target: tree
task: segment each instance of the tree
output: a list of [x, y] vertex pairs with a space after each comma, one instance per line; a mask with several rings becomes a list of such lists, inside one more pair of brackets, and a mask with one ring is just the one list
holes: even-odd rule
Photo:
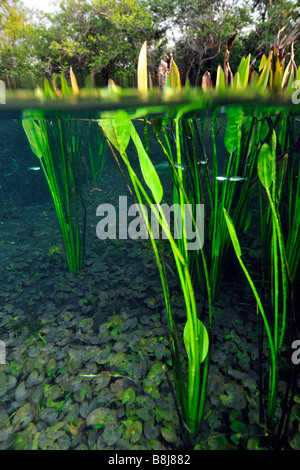
[[227, 39], [235, 33], [241, 32], [244, 28], [250, 24], [250, 8], [246, 5], [242, 5], [236, 0], [229, 3], [224, 0], [181, 0], [165, 1], [152, 0], [149, 4], [149, 9], [155, 17], [156, 25], [161, 25], [165, 31], [175, 31], [175, 46], [173, 51], [175, 59], [180, 69], [183, 81], [188, 78], [194, 85], [200, 85], [200, 74], [205, 72], [206, 69], [212, 70], [217, 68], [216, 59], [220, 64], [226, 47]]
[[[93, 84], [102, 86], [107, 84], [108, 78], [112, 78], [122, 85], [135, 85], [137, 57], [141, 46], [146, 39], [148, 43], [148, 62], [153, 75], [165, 53], [173, 52], [175, 61], [179, 67], [183, 83], [188, 77], [193, 85], [201, 85], [201, 77], [207, 69], [213, 76], [219, 64], [223, 62], [228, 38], [237, 33], [230, 59], [232, 70], [235, 70], [241, 58], [250, 52], [254, 57], [259, 53], [267, 53], [279, 29], [286, 25], [286, 34], [293, 30], [299, 19], [299, 7], [296, 0], [252, 0], [247, 2], [218, 0], [59, 0], [58, 4], [59, 10], [54, 14], [48, 14], [37, 11], [29, 11], [20, 0], [0, 0], [0, 79], [5, 77], [8, 86], [35, 85], [33, 78], [65, 73], [72, 67], [82, 87], [88, 77], [92, 77]], [[296, 47], [296, 63], [300, 63], [300, 49]], [[30, 77], [30, 82], [26, 82], [24, 77]], [[173, 37], [173, 44], [168, 40]]]
[[30, 52], [27, 48], [26, 41], [26, 31], [33, 27], [32, 22], [32, 18], [28, 9], [24, 7], [21, 1], [17, 0], [1, 0], [0, 5], [0, 76], [6, 79], [8, 87], [12, 87], [14, 79], [21, 77], [30, 66], [30, 63], [32, 59]]
[[152, 17], [139, 2], [132, 0], [91, 0], [61, 0], [60, 5], [60, 11], [51, 17], [52, 24], [50, 30], [53, 38], [48, 52], [51, 59], [52, 72], [60, 73], [72, 66], [75, 73], [83, 78], [90, 74], [95, 77], [100, 73], [106, 85], [108, 78], [120, 74], [132, 75], [134, 72], [139, 50], [144, 41], [148, 40], [150, 44], [155, 41], [155, 34]]
[[[243, 38], [243, 47], [254, 57], [260, 54], [268, 54], [271, 47], [280, 29], [285, 28], [282, 36], [291, 32], [299, 22], [300, 18], [300, 8], [297, 0], [253, 0], [253, 12], [256, 19], [253, 22], [253, 26], [248, 34]], [[300, 61], [300, 52], [299, 47], [295, 47], [295, 60], [298, 65]], [[299, 43], [299, 39], [297, 39], [298, 45]]]

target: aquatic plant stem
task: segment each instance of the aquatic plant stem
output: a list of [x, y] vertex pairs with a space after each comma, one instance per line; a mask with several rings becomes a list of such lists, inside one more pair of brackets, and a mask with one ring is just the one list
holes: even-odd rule
[[246, 277], [254, 295], [260, 312], [263, 320], [267, 335], [270, 349], [270, 359], [271, 363], [270, 372], [269, 400], [268, 405], [268, 416], [271, 418], [269, 422], [271, 426], [273, 423], [273, 411], [276, 404], [276, 396], [277, 374], [277, 355], [276, 351], [274, 347], [274, 343], [271, 331], [261, 300], [250, 275], [242, 260], [241, 255], [237, 249], [237, 245], [234, 241], [234, 234], [235, 232], [233, 224], [225, 208], [223, 208], [226, 220], [236, 254], [238, 260]]
[[[48, 184], [55, 207], [61, 231], [69, 269], [72, 272], [77, 273], [82, 266], [85, 231], [85, 210], [82, 198], [81, 199], [83, 210], [82, 232], [80, 236], [78, 209], [78, 192], [80, 197], [80, 189], [76, 179], [74, 158], [79, 155], [79, 145], [70, 128], [68, 123], [63, 124], [64, 121], [57, 119], [48, 123], [41, 113], [38, 119], [29, 118], [23, 119], [22, 123], [32, 150], [39, 159]], [[70, 195], [73, 190], [75, 199], [74, 218], [74, 226], [72, 222], [71, 205]], [[65, 124], [68, 129], [67, 133], [62, 129]], [[70, 155], [65, 154], [69, 149]], [[56, 157], [56, 166], [53, 162]], [[51, 136], [49, 133], [51, 129]]]

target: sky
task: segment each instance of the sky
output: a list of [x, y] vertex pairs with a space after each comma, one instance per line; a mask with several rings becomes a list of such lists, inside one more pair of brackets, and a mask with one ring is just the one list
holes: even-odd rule
[[55, 11], [55, 7], [52, 5], [51, 5], [53, 2], [53, 0], [23, 0], [23, 2], [26, 6], [30, 8], [34, 7], [50, 13]]

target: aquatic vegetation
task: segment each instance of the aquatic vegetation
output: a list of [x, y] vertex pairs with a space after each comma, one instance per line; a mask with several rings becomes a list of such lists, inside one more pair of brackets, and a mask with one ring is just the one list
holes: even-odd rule
[[48, 183], [56, 210], [61, 231], [69, 268], [71, 272], [77, 273], [82, 265], [85, 234], [85, 208], [81, 194], [79, 176], [79, 167], [81, 151], [81, 134], [77, 121], [67, 121], [63, 119], [47, 120], [41, 111], [38, 116], [33, 116], [29, 111], [22, 121], [30, 146], [33, 152], [39, 159]]
[[[69, 141], [67, 136], [70, 135], [70, 125], [59, 119], [55, 123], [51, 121], [52, 125], [42, 117], [38, 120], [27, 118], [23, 120], [23, 126], [29, 140], [32, 150], [40, 160], [53, 198], [61, 230], [68, 263], [70, 271], [77, 273], [82, 264], [85, 223], [85, 209], [80, 192], [76, 174], [76, 155], [78, 150], [73, 139]], [[82, 210], [82, 219], [80, 220], [79, 210]], [[72, 214], [72, 206], [74, 209], [74, 218]], [[52, 146], [53, 142], [56, 147], [54, 150]], [[57, 151], [59, 158], [54, 156]], [[55, 159], [57, 166], [55, 166]]]
[[105, 140], [102, 134], [98, 131], [96, 123], [89, 119], [85, 120], [87, 121], [81, 120], [82, 130], [82, 135], [85, 135], [81, 159], [82, 171], [82, 175], [81, 179], [83, 183], [90, 181], [101, 181], [103, 169], [106, 161], [108, 148]]
[[[187, 320], [184, 331], [184, 340], [189, 364], [188, 369], [188, 391], [186, 396], [182, 367], [182, 359], [179, 353], [180, 346], [175, 324], [173, 320], [167, 279], [164, 262], [157, 242], [153, 236], [148, 218], [145, 212], [143, 214], [152, 245], [162, 282], [169, 321], [171, 338], [171, 345], [177, 396], [183, 419], [183, 425], [190, 435], [196, 434], [202, 419], [204, 400], [204, 395], [200, 396], [199, 378], [200, 372], [200, 364], [204, 361], [208, 351], [208, 335], [204, 324], [198, 319], [193, 287], [188, 265], [188, 257], [186, 248], [180, 248], [171, 233], [166, 221], [164, 213], [160, 204], [163, 196], [163, 190], [160, 180], [128, 114], [123, 111], [110, 118], [101, 118], [99, 124], [110, 144], [115, 158], [119, 159], [111, 145], [118, 151], [127, 167], [139, 206], [143, 210], [143, 204], [144, 198], [148, 205], [153, 207], [152, 197], [155, 203], [154, 211], [159, 223], [168, 236], [176, 264], [185, 301], [187, 314]], [[146, 186], [151, 191], [150, 196], [133, 169], [126, 151], [131, 136], [136, 148]], [[204, 375], [205, 380], [208, 375]]]
[[[150, 206], [153, 200], [158, 208], [157, 217], [162, 228], [166, 230], [164, 218], [160, 205], [163, 194], [162, 188], [156, 169], [163, 170], [163, 163], [155, 168], [149, 159], [148, 125], [151, 125], [166, 158], [173, 180], [174, 203], [185, 204], [192, 203], [194, 217], [197, 204], [206, 202], [205, 207], [210, 209], [206, 229], [207, 239], [204, 247], [200, 247], [200, 258], [198, 252], [187, 252], [185, 238], [175, 241], [168, 231], [168, 237], [174, 256], [186, 305], [187, 319], [184, 331], [184, 341], [188, 362], [188, 379], [185, 383], [180, 356], [180, 343], [172, 315], [164, 263], [151, 233], [149, 222], [145, 213], [144, 215], [162, 281], [169, 320], [175, 384], [184, 433], [192, 440], [199, 430], [202, 420], [209, 360], [208, 351], [209, 337], [206, 329], [198, 317], [199, 313], [195, 307], [192, 277], [194, 264], [202, 290], [208, 297], [210, 335], [212, 328], [212, 302], [217, 294], [230, 252], [230, 239], [227, 232], [229, 217], [226, 211], [233, 212], [234, 237], [248, 229], [250, 222], [250, 206], [257, 181], [256, 168], [265, 165], [265, 153], [261, 152], [273, 143], [276, 132], [281, 135], [280, 149], [284, 155], [290, 143], [286, 130], [286, 120], [279, 115], [277, 120], [268, 115], [265, 108], [259, 116], [245, 115], [242, 106], [226, 106], [227, 122], [224, 138], [224, 145], [228, 153], [224, 165], [223, 176], [219, 176], [219, 161], [217, 149], [218, 110], [214, 113], [211, 126], [213, 145], [212, 168], [209, 172], [208, 159], [203, 145], [204, 119], [194, 118], [197, 105], [191, 104], [166, 114], [163, 119], [156, 117], [151, 119], [144, 117], [144, 127], [145, 145], [141, 143], [132, 122], [138, 115], [131, 116], [124, 112], [111, 113], [108, 119], [104, 112], [99, 123], [108, 141], [119, 152], [127, 166], [137, 199], [142, 208], [142, 195]], [[282, 239], [278, 224], [278, 217], [273, 206], [273, 236], [279, 237], [272, 241], [273, 250], [275, 291], [272, 296], [275, 310], [274, 341], [272, 340], [270, 328], [258, 296], [256, 297], [266, 329], [271, 353], [270, 382], [267, 416], [267, 426], [273, 436], [278, 382], [277, 377], [279, 354], [283, 342], [286, 318], [287, 284]], [[259, 68], [260, 74], [252, 78], [249, 87], [265, 95], [268, 89], [274, 92], [286, 87], [290, 93], [292, 80], [299, 74], [291, 56], [290, 62], [284, 74], [282, 64], [282, 48], [273, 48], [268, 58], [262, 57]], [[232, 90], [240, 90], [247, 87], [250, 74], [250, 57], [242, 59], [237, 73], [233, 76], [230, 70], [228, 58], [231, 49], [228, 42], [224, 68], [218, 68], [216, 89], [223, 94], [231, 81]], [[134, 172], [126, 150], [131, 137], [136, 147], [146, 187], [152, 192], [150, 197]], [[277, 339], [279, 322], [278, 273], [278, 240], [282, 271], [283, 299], [282, 329], [279, 344]], [[138, 66], [139, 89], [144, 95], [147, 91], [147, 77], [146, 51], [143, 45]], [[172, 59], [166, 87], [167, 91], [180, 89], [180, 77], [175, 63]], [[206, 359], [204, 370], [200, 374], [200, 364]], [[159, 139], [162, 131], [166, 145]], [[236, 252], [241, 263], [240, 251]]]
[[[295, 381], [296, 373], [291, 362], [289, 367], [291, 375], [290, 384], [286, 384], [286, 402], [282, 408], [280, 422], [275, 417], [278, 404], [277, 402], [279, 373], [283, 348], [287, 327], [291, 338], [296, 338], [297, 331], [293, 301], [293, 295], [294, 275], [290, 272], [287, 251], [292, 249], [284, 240], [280, 210], [286, 167], [281, 160], [278, 163], [276, 150], [278, 145], [276, 134], [273, 128], [272, 135], [272, 144], [271, 149], [266, 142], [261, 147], [257, 163], [257, 170], [260, 182], [266, 192], [268, 202], [264, 225], [261, 230], [265, 233], [270, 229], [270, 242], [266, 245], [268, 260], [270, 265], [270, 288], [271, 305], [267, 307], [266, 299], [262, 300], [248, 270], [242, 260], [242, 252], [232, 219], [231, 219], [224, 207], [224, 212], [228, 229], [236, 255], [249, 283], [255, 297], [268, 339], [270, 353], [269, 384], [265, 387], [262, 382], [261, 395], [267, 388], [268, 403], [266, 415], [266, 425], [270, 432], [273, 443], [280, 448], [285, 440], [289, 418], [289, 407], [293, 400], [295, 389]], [[260, 420], [264, 423], [263, 401], [265, 397], [261, 396]], [[296, 208], [299, 195], [297, 193], [295, 203], [291, 207]], [[272, 316], [267, 316], [267, 310], [271, 310]], [[295, 219], [299, 219], [299, 214], [294, 214]], [[289, 393], [289, 387], [291, 387], [291, 397]], [[287, 159], [288, 154], [283, 157]]]
[[[258, 321], [261, 364], [264, 337], [261, 326], [265, 329], [269, 348], [269, 382], [265, 381], [261, 367], [260, 420], [270, 434], [272, 445], [279, 448], [284, 444], [294, 390], [287, 385], [285, 406], [281, 419], [277, 420], [279, 371], [287, 330], [296, 338], [296, 321], [293, 303], [293, 291], [299, 271], [300, 250], [299, 229], [300, 222], [299, 141], [295, 123], [295, 113], [299, 106], [292, 104], [293, 82], [300, 79], [300, 68], [296, 67], [292, 48], [289, 64], [285, 64], [284, 50], [299, 32], [297, 27], [293, 34], [281, 41], [279, 33], [268, 57], [263, 56], [256, 72], [250, 56], [243, 57], [235, 74], [230, 69], [229, 58], [234, 36], [228, 41], [224, 64], [218, 68], [215, 88], [207, 72], [204, 77], [202, 91], [181, 86], [179, 69], [171, 56], [165, 85], [158, 90], [149, 90], [147, 80], [147, 48], [145, 42], [140, 53], [138, 67], [138, 89], [129, 94], [111, 82], [106, 90], [79, 90], [74, 74], [70, 72], [71, 88], [63, 78], [59, 89], [45, 81], [44, 90], [38, 89], [37, 99], [54, 109], [55, 118], [42, 110], [25, 111], [23, 115], [23, 126], [32, 150], [40, 160], [55, 204], [70, 270], [76, 273], [82, 267], [85, 226], [85, 212], [80, 185], [89, 178], [100, 179], [108, 147], [124, 177], [129, 191], [142, 216], [160, 276], [169, 325], [172, 360], [165, 363], [172, 366], [172, 374], [159, 362], [153, 365], [143, 381], [143, 391], [153, 399], [158, 395], [158, 386], [166, 376], [174, 394], [183, 438], [187, 446], [201, 445], [198, 438], [203, 420], [219, 420], [205, 406], [214, 327], [213, 306], [232, 259], [232, 247], [254, 295], [260, 315]], [[258, 188], [262, 244], [262, 282], [258, 289], [243, 258], [239, 240], [251, 226], [251, 205]], [[87, 415], [87, 424], [105, 431], [105, 441], [112, 445], [119, 439], [116, 433], [115, 412], [105, 407], [99, 407]], [[167, 169], [171, 176], [173, 201], [176, 212], [173, 217], [182, 224], [179, 239], [172, 233], [163, 207], [165, 192], [159, 173]], [[168, 273], [175, 277], [176, 270], [183, 298], [186, 317], [183, 329], [175, 320], [170, 294]], [[221, 403], [238, 411], [246, 408], [246, 399], [236, 384], [228, 383], [219, 395]], [[97, 355], [100, 364], [108, 363], [123, 377], [127, 377], [128, 355], [121, 350], [109, 358], [110, 346]], [[140, 415], [123, 419], [124, 437], [133, 445], [142, 437], [143, 426], [140, 420], [146, 411], [139, 411]], [[98, 99], [103, 108], [88, 119], [85, 114], [74, 117], [64, 104], [81, 104], [87, 98]], [[248, 439], [248, 431], [239, 413], [232, 413], [230, 419], [232, 441], [238, 445], [244, 439]], [[102, 338], [116, 338], [122, 329], [122, 318], [116, 315], [100, 327]], [[169, 266], [164, 253], [164, 241], [156, 237], [147, 212], [150, 206], [173, 257], [176, 269]], [[138, 345], [145, 357], [150, 354], [160, 362], [159, 340], [141, 338]], [[133, 389], [124, 389], [120, 382], [112, 385], [112, 392], [129, 407], [137, 398]], [[167, 420], [161, 434], [167, 442], [175, 442], [177, 438], [174, 426]], [[150, 134], [162, 151], [164, 161], [154, 165]], [[93, 319], [83, 319], [78, 325], [78, 335], [92, 330]], [[191, 220], [197, 249], [189, 249], [188, 224]], [[82, 297], [78, 302], [83, 310], [88, 302], [94, 305], [100, 296]], [[90, 388], [84, 386], [75, 397], [81, 403], [89, 394]], [[117, 239], [109, 260], [114, 263], [120, 256]], [[145, 301], [148, 308], [158, 308], [153, 292]], [[237, 351], [238, 359], [245, 362], [250, 360], [244, 352]], [[199, 291], [204, 297], [200, 308], [195, 302]], [[206, 136], [211, 130], [211, 147], [207, 149]], [[162, 418], [163, 412], [157, 408], [155, 418], [157, 422]], [[225, 334], [225, 340], [234, 339], [236, 331]], [[201, 204], [205, 209], [205, 217], [198, 218]], [[79, 374], [85, 378], [100, 377], [96, 374]], [[220, 129], [226, 125], [220, 148]], [[205, 244], [201, 238], [202, 228], [205, 235]], [[61, 107], [59, 113], [55, 108], [58, 102]], [[59, 334], [65, 340], [65, 329]], [[142, 124], [143, 134], [137, 131]], [[246, 106], [255, 99], [254, 106]], [[55, 248], [48, 255], [54, 256]]]
[[[81, 191], [82, 184], [90, 180], [94, 181], [101, 180], [103, 168], [106, 160], [107, 152], [106, 142], [100, 132], [95, 132], [95, 123], [89, 119], [59, 119], [59, 113], [56, 113], [55, 119], [47, 120], [47, 114], [40, 110], [37, 114], [33, 111], [27, 110], [23, 116], [22, 124], [33, 152], [39, 159], [48, 183], [55, 206], [62, 234], [68, 265], [71, 272], [77, 273], [82, 267], [85, 238], [86, 210]], [[72, 93], [76, 96], [79, 92], [76, 79], [71, 69], [71, 88], [67, 83], [65, 78], [61, 76], [61, 91], [57, 87], [54, 80], [52, 88], [49, 82], [45, 79], [44, 84], [44, 95], [49, 99], [60, 97], [69, 97]]]
[[25, 319], [21, 319], [21, 318], [13, 322], [12, 329], [18, 333], [19, 335], [20, 331], [22, 331], [27, 330], [29, 334], [34, 336], [38, 334], [39, 337], [40, 331], [43, 327], [43, 325], [37, 319], [36, 321]]

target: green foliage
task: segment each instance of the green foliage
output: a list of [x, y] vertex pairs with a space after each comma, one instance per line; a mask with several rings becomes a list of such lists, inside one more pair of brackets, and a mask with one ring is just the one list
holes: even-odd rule
[[163, 189], [160, 180], [152, 162], [147, 153], [135, 128], [131, 122], [131, 137], [134, 143], [137, 150], [138, 155], [141, 169], [144, 180], [148, 187], [151, 191], [153, 196], [154, 201], [158, 204], [161, 202], [163, 195]]
[[234, 249], [238, 258], [239, 258], [243, 255], [242, 254], [238, 238], [237, 237], [236, 231], [233, 223], [225, 208], [223, 208], [225, 218], [229, 233]]
[[188, 321], [186, 322], [184, 330], [184, 341], [186, 350], [190, 361], [194, 361], [199, 360], [200, 363], [204, 361], [207, 355], [209, 347], [209, 338], [207, 330], [204, 324], [198, 319], [196, 319], [196, 323], [197, 327], [196, 329], [197, 333], [196, 332], [196, 337], [199, 342], [199, 358], [193, 357], [193, 351], [191, 337], [191, 330], [192, 330]]
[[24, 37], [31, 34], [33, 27], [29, 10], [23, 6], [21, 1], [3, 0], [0, 5], [0, 77], [8, 74], [7, 81], [8, 86], [12, 87], [14, 78], [24, 76], [31, 67], [31, 63], [30, 48], [28, 48], [28, 43], [24, 42]]
[[99, 125], [101, 126], [106, 137], [109, 141], [116, 149], [121, 154], [126, 151], [130, 139], [131, 123], [126, 112], [120, 111], [114, 115], [113, 119], [104, 118], [99, 121]]
[[151, 42], [154, 35], [151, 16], [138, 2], [131, 0], [120, 1], [102, 0], [92, 2], [72, 0], [65, 0], [60, 3], [60, 10], [52, 18], [52, 25], [50, 30], [52, 38], [48, 53], [51, 58], [51, 67], [55, 73], [60, 73], [72, 66], [75, 72], [81, 79], [91, 73], [95, 80], [96, 74], [103, 73], [103, 78], [113, 75], [124, 68], [128, 76], [134, 76], [137, 51], [136, 44], [141, 44], [146, 38]]
[[[221, 171], [217, 141], [219, 126], [219, 107], [208, 122], [212, 135], [212, 153], [208, 162], [203, 142], [207, 124], [204, 117], [198, 114], [212, 98], [222, 104], [222, 98], [277, 98], [290, 101], [291, 88], [287, 86], [296, 67], [291, 57], [291, 69], [286, 72], [282, 58], [282, 48], [278, 43], [267, 56], [262, 56], [257, 73], [250, 78], [250, 55], [242, 58], [235, 74], [231, 74], [228, 60], [217, 71], [216, 87], [194, 93], [187, 87], [182, 87], [179, 70], [172, 57], [169, 66], [167, 84], [156, 96], [163, 103], [162, 108], [155, 108], [155, 118], [148, 117], [152, 108], [138, 108], [135, 113], [122, 110], [102, 112], [97, 122], [120, 168], [119, 155], [126, 166], [133, 189], [126, 182], [131, 193], [140, 204], [161, 279], [170, 329], [173, 372], [179, 411], [183, 432], [192, 441], [199, 430], [203, 419], [209, 360], [209, 341], [212, 331], [212, 304], [216, 297], [230, 252], [231, 241], [238, 260], [252, 290], [266, 331], [270, 352], [269, 383], [267, 397], [267, 426], [271, 431], [275, 430], [279, 363], [285, 335], [288, 301], [292, 302], [292, 288], [299, 266], [299, 206], [300, 202], [299, 161], [296, 152], [299, 143], [296, 139], [294, 117], [287, 119], [283, 112], [273, 117], [272, 109], [266, 108], [260, 113], [247, 114], [241, 105], [226, 104], [226, 125], [224, 139], [224, 166]], [[69, 201], [77, 176], [74, 172], [79, 160], [68, 161], [66, 148], [72, 156], [80, 156], [80, 129], [58, 119], [54, 126], [37, 113], [30, 115], [22, 121], [31, 147], [43, 166], [63, 229], [66, 252], [70, 248], [70, 259], [76, 258], [82, 261], [82, 253], [74, 252], [81, 242], [67, 239], [66, 234], [72, 233]], [[239, 237], [250, 225], [250, 204], [255, 188], [259, 182], [262, 236], [268, 254], [266, 272], [271, 274], [270, 288], [271, 320], [265, 309], [264, 303], [242, 259]], [[175, 262], [186, 308], [186, 321], [183, 338], [179, 337], [173, 315], [163, 251], [153, 235], [144, 204], [151, 206], [158, 222], [167, 235]], [[151, 159], [149, 126], [162, 149], [172, 176], [174, 202], [179, 204], [182, 216], [183, 237], [177, 241], [171, 234], [161, 205], [163, 190], [159, 176]], [[191, 254], [187, 248], [186, 219], [183, 208], [188, 203], [195, 229], [196, 204], [204, 204], [206, 208], [205, 226], [206, 244]], [[71, 69], [70, 74], [71, 85], [62, 75], [59, 89], [54, 83], [45, 81], [44, 90], [37, 90], [41, 100], [62, 100], [74, 102], [84, 96]], [[140, 58], [140, 86], [133, 96], [138, 96], [143, 104], [153, 96], [146, 86], [146, 66], [147, 50], [144, 44]], [[144, 391], [154, 397], [157, 393], [157, 385], [162, 379], [166, 367], [156, 363], [144, 383]], [[196, 277], [208, 304], [208, 330], [198, 316], [206, 315], [205, 302], [201, 313], [197, 311], [194, 281]], [[111, 81], [107, 90], [101, 90], [101, 98], [106, 96], [115, 105], [123, 96], [122, 90]], [[126, 421], [126, 436], [133, 443], [140, 438], [141, 431], [139, 420]], [[128, 151], [129, 143], [134, 144], [142, 176], [137, 175], [132, 164], [133, 154]], [[233, 439], [237, 444], [246, 434], [241, 424], [230, 426], [235, 433]], [[178, 97], [186, 102], [171, 109], [164, 105], [167, 101]], [[136, 128], [136, 119], [144, 123], [144, 141], [139, 135]], [[126, 403], [133, 403], [136, 397], [130, 391], [121, 398]], [[63, 166], [62, 181], [58, 177], [55, 162]], [[287, 217], [287, 231], [283, 234], [281, 216]], [[63, 202], [61, 189], [65, 190], [67, 211], [62, 211]], [[165, 438], [174, 439], [173, 430], [165, 428]], [[285, 200], [285, 175], [288, 174], [288, 196]], [[55, 145], [60, 161], [55, 160], [51, 145]], [[124, 352], [113, 360], [121, 364], [120, 355], [126, 360]], [[225, 403], [232, 399], [228, 394], [221, 397]], [[118, 326], [108, 325], [113, 326], [112, 335], [117, 334]], [[266, 207], [263, 203], [262, 190], [267, 198]], [[78, 217], [74, 228], [78, 234]], [[55, 129], [56, 140], [50, 137]], [[182, 339], [186, 352], [181, 351]], [[288, 208], [287, 214], [282, 210]]]
[[271, 186], [272, 182], [272, 156], [271, 152], [267, 143], [264, 143], [260, 151], [258, 158], [257, 166], [258, 174], [261, 184], [267, 189]]
[[[293, 298], [294, 272], [288, 262], [295, 257], [296, 252], [290, 242], [290, 236], [293, 230], [287, 223], [285, 227], [289, 236], [284, 235], [281, 219], [285, 211], [285, 204], [287, 204], [294, 217], [298, 222], [299, 216], [293, 211], [297, 208], [298, 192], [298, 185], [294, 194], [289, 188], [288, 205], [285, 201], [283, 189], [287, 167], [290, 166], [291, 176], [295, 170], [293, 152], [288, 159], [286, 154], [282, 160], [277, 158], [278, 143], [283, 146], [288, 144], [283, 142], [279, 135], [285, 135], [287, 122], [283, 119], [279, 126], [279, 133], [278, 135], [273, 127], [269, 144], [265, 142], [260, 149], [257, 161], [257, 169], [259, 180], [267, 196], [267, 203], [265, 208], [262, 199], [262, 194], [260, 190], [261, 226], [263, 245], [263, 252], [268, 254], [262, 258], [263, 270], [263, 280], [268, 272], [270, 276], [269, 286], [270, 306], [259, 293], [248, 270], [241, 259], [241, 251], [234, 224], [224, 208], [224, 213], [230, 237], [239, 262], [244, 272], [255, 297], [261, 315], [268, 339], [270, 352], [269, 383], [267, 391], [267, 401], [266, 424], [271, 433], [271, 439], [274, 446], [281, 447], [287, 428], [282, 428], [282, 424], [286, 419], [286, 427], [288, 422], [286, 414], [286, 405], [282, 407], [282, 415], [280, 421], [276, 419], [278, 385], [281, 355], [287, 328], [289, 326], [292, 335], [296, 335], [295, 325], [288, 325], [288, 315], [293, 319]], [[265, 389], [261, 389], [261, 403], [263, 403]], [[297, 271], [299, 268], [299, 257], [296, 256]], [[286, 402], [288, 398], [289, 383], [287, 384]], [[260, 409], [260, 417], [264, 416], [264, 410]], [[264, 282], [263, 293], [267, 289]], [[288, 138], [293, 138], [291, 133]]]
[[[9, 87], [25, 86], [32, 88], [38, 79], [46, 74], [49, 77], [66, 73], [72, 66], [81, 86], [87, 84], [106, 85], [109, 77], [123, 85], [136, 85], [135, 75], [138, 50], [146, 40], [151, 48], [149, 59], [152, 79], [155, 84], [155, 69], [164, 53], [172, 49], [184, 84], [188, 78], [193, 85], [201, 86], [201, 78], [205, 70], [209, 70], [215, 80], [219, 63], [223, 60], [227, 39], [235, 32], [239, 33], [231, 55], [232, 70], [239, 71], [240, 79], [236, 76], [236, 82], [243, 88], [246, 80], [245, 76], [241, 77], [242, 69], [238, 69], [242, 57], [250, 53], [253, 59], [260, 51], [268, 55], [271, 44], [282, 25], [286, 26], [285, 33], [289, 34], [299, 19], [299, 10], [295, 6], [294, 0], [278, 0], [274, 2], [256, 2], [252, 12], [248, 4], [201, 0], [177, 0], [173, 1], [143, 0], [60, 0], [56, 13], [48, 14], [27, 9], [21, 1], [3, 0], [0, 6], [0, 76], [5, 77]], [[171, 32], [176, 30], [173, 46], [168, 39]], [[295, 48], [295, 62], [300, 63], [299, 48]]]
[[[41, 111], [38, 116], [33, 116], [29, 111], [22, 121], [23, 127], [29, 142], [32, 151], [39, 159], [45, 175], [52, 196], [61, 230], [65, 250], [70, 271], [76, 273], [82, 266], [85, 235], [85, 209], [80, 191], [79, 168], [81, 149], [81, 135], [78, 122], [59, 119], [48, 121]], [[46, 87], [45, 94], [52, 96], [53, 92], [50, 87]]]

